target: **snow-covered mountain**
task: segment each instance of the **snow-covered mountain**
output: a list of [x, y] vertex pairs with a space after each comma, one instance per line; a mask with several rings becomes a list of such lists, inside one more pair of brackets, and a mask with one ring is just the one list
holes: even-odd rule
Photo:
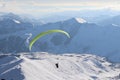
[[[35, 23], [29, 19], [27, 18], [23, 18], [17, 15], [12, 13], [10, 13], [6, 14], [8, 13], [0, 15], [0, 37], [1, 35], [0, 40], [0, 52], [3, 53], [12, 53], [23, 52], [27, 52], [29, 51], [27, 47], [28, 45], [26, 47], [26, 41], [29, 36], [30, 35], [25, 35], [28, 34], [29, 34], [27, 30], [32, 29], [35, 27], [37, 27], [41, 25], [41, 23], [39, 24]], [[17, 44], [17, 48], [16, 46]]]
[[8, 20], [12, 20], [17, 23], [27, 23], [37, 26], [41, 26], [39, 25], [45, 24], [40, 20], [34, 19], [34, 18], [21, 15], [17, 15], [12, 13], [8, 13], [0, 15], [0, 21], [6, 20], [10, 19]]
[[[57, 53], [89, 53], [93, 54], [107, 57], [110, 61], [115, 62], [120, 62], [120, 48], [119, 50], [120, 44], [120, 35], [119, 37], [120, 31], [120, 27], [114, 25], [110, 26], [103, 26], [105, 27], [99, 26], [93, 23], [89, 23], [85, 20], [81, 18], [72, 18], [67, 20], [54, 23], [50, 23], [35, 27], [30, 23], [20, 21], [20, 20], [12, 18], [12, 20], [10, 19], [8, 19], [0, 21], [0, 37], [1, 35], [0, 42], [0, 52], [3, 53], [12, 53], [25, 52], [29, 52], [28, 48], [29, 42], [31, 39], [41, 32], [52, 29], [59, 29], [67, 31], [70, 35], [71, 37], [70, 39], [65, 36], [65, 35], [57, 33], [55, 34], [48, 35], [43, 37], [33, 45], [32, 51], [39, 51]], [[16, 46], [17, 44], [17, 48]]]
[[120, 32], [120, 28], [115, 26], [103, 26], [105, 27], [99, 26], [93, 23], [89, 23], [85, 22], [86, 23], [81, 23], [75, 18], [73, 18], [68, 20], [59, 22], [46, 24], [41, 26], [42, 27], [36, 28], [33, 31], [33, 37], [37, 34], [43, 31], [45, 31], [49, 29], [61, 29], [66, 31], [70, 34], [71, 38], [69, 39], [63, 35], [59, 34], [52, 34], [52, 35], [41, 38], [34, 46], [32, 50], [35, 51], [44, 51], [58, 53], [77, 53], [89, 53], [98, 55], [107, 57], [110, 61], [116, 62], [120, 62], [120, 49], [119, 51], [120, 43], [120, 35], [119, 37]]
[[105, 58], [93, 55], [87, 54], [72, 54], [56, 55], [45, 53], [31, 53], [33, 54], [27, 53], [22, 53], [24, 54], [15, 55], [9, 54], [5, 55], [0, 55], [0, 79], [11, 80], [120, 80], [120, 69], [119, 64], [113, 64], [107, 61], [106, 60]]

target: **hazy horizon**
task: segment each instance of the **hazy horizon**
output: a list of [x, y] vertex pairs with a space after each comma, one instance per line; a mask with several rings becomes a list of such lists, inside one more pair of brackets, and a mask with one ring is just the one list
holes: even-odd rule
[[26, 1], [22, 0], [0, 0], [0, 12], [11, 12], [21, 14], [29, 14], [34, 16], [38, 16], [39, 14], [39, 16], [52, 13], [65, 12], [70, 11], [74, 11], [89, 10], [102, 10], [106, 9], [107, 10], [120, 11], [119, 9], [120, 7], [120, 1], [116, 0], [73, 0], [75, 1], [69, 0], [64, 0], [66, 1], [62, 0], [58, 1], [59, 0], [43, 0], [45, 1], [39, 0], [24, 0]]

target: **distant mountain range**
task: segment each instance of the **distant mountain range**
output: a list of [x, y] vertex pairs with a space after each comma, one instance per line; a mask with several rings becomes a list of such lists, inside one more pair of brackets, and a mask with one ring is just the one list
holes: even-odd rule
[[[10, 13], [11, 14], [7, 14], [0, 17], [0, 52], [3, 53], [12, 53], [25, 52], [29, 52], [28, 47], [29, 41], [39, 33], [50, 29], [59, 29], [67, 31], [70, 34], [71, 38], [69, 39], [63, 35], [58, 33], [56, 34], [46, 35], [48, 36], [43, 37], [38, 41], [35, 44], [32, 49], [32, 51], [41, 51], [57, 53], [89, 53], [107, 57], [110, 61], [115, 62], [120, 62], [120, 25], [116, 23], [119, 23], [119, 17], [114, 18], [116, 17], [111, 18], [111, 20], [114, 19], [116, 19], [114, 23], [114, 20], [113, 20], [112, 24], [111, 21], [109, 22], [110, 19], [106, 21], [103, 21], [106, 23], [100, 23], [99, 25], [94, 23], [90, 23], [85, 20], [81, 18], [73, 18], [66, 20], [53, 23], [42, 24], [42, 21], [40, 24], [36, 23], [34, 23], [38, 21], [31, 22], [31, 20], [27, 19], [27, 21], [17, 15]], [[111, 24], [106, 24], [109, 23]]]
[[112, 10], [108, 8], [107, 9], [105, 9], [107, 8], [103, 9], [95, 10], [97, 9], [93, 10], [87, 10], [73, 11], [67, 11], [54, 13], [50, 14], [48, 13], [47, 15], [39, 16], [39, 18], [40, 16], [42, 20], [46, 22], [55, 22], [62, 21], [75, 17], [79, 17], [84, 19], [88, 21], [86, 22], [98, 23], [98, 22], [103, 20], [106, 19], [111, 18], [117, 15], [119, 15], [120, 12], [116, 10]]
[[106, 26], [110, 25], [108, 26], [112, 25], [117, 27], [118, 26], [119, 28], [120, 24], [120, 21], [119, 23], [120, 19], [120, 15], [112, 17], [105, 19], [104, 19], [98, 22], [98, 24]]

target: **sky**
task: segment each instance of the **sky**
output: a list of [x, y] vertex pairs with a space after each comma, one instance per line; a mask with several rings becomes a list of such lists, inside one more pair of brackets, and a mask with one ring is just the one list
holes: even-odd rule
[[120, 10], [120, 0], [0, 0], [0, 12], [9, 12], [20, 13], [27, 14], [27, 13], [35, 15], [35, 14], [39, 15], [37, 14], [41, 15], [49, 13], [57, 12], [70, 11], [77, 11], [86, 9], [90, 10], [93, 9], [91, 10], [98, 9], [105, 9]]

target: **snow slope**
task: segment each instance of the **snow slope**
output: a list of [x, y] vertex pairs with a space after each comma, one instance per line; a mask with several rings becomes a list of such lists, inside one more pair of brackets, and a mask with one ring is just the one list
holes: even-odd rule
[[[19, 55], [15, 55], [9, 54], [0, 55], [0, 79], [13, 80], [119, 80], [120, 78], [120, 67], [118, 67], [107, 61], [106, 60], [105, 58], [93, 55], [87, 54], [71, 54], [55, 55], [42, 52], [39, 52], [30, 54], [26, 53], [23, 53]], [[56, 68], [55, 64], [57, 63], [59, 64], [59, 68]]]

